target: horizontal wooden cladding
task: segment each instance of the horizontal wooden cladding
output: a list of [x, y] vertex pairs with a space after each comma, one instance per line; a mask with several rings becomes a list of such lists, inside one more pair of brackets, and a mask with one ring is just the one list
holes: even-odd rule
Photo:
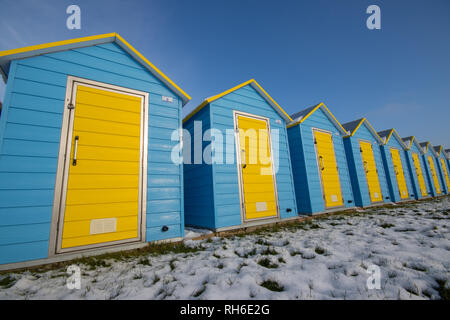
[[[102, 234], [90, 235], [79, 237], [68, 237], [63, 239], [62, 244], [62, 249], [67, 248], [85, 245], [94, 244], [104, 243], [110, 241], [111, 235], [108, 233]], [[131, 229], [133, 230], [128, 230], [114, 233], [114, 240], [118, 241], [128, 239], [137, 238], [138, 234], [137, 229]], [[69, 228], [71, 223], [68, 223]]]
[[[136, 137], [117, 134], [108, 134], [77, 130], [76, 134], [80, 136], [79, 146], [100, 146], [104, 148], [108, 147], [119, 148], [131, 149], [135, 149], [139, 150], [139, 144], [140, 140], [139, 137]], [[81, 149], [78, 151], [82, 151]]]
[[105, 105], [104, 107], [99, 107], [82, 103], [77, 103], [77, 116], [80, 117], [94, 119], [100, 119], [104, 121], [108, 121], [136, 125], [140, 125], [140, 111], [132, 112], [114, 109], [109, 108], [109, 105]]
[[132, 174], [136, 174], [136, 172], [139, 172], [139, 161], [126, 162], [122, 161], [114, 161], [114, 166], [111, 166], [111, 161], [107, 161], [84, 159], [79, 159], [80, 164], [76, 166], [77, 168], [76, 173], [79, 174], [125, 174], [123, 175]]
[[67, 205], [65, 211], [65, 221], [87, 220], [92, 219], [100, 219], [114, 217], [119, 217], [136, 215], [138, 211], [138, 203], [135, 201], [128, 202], [115, 202], [105, 203], [77, 204]]
[[[63, 242], [71, 238], [77, 238], [80, 242], [80, 234], [86, 235], [87, 241], [88, 240], [92, 243], [98, 243], [94, 240], [97, 238], [104, 238], [101, 236], [106, 236], [107, 240], [111, 235], [107, 234], [103, 234], [93, 235], [90, 234], [91, 220], [89, 218], [85, 220], [69, 221], [64, 222], [64, 238]], [[117, 219], [117, 223], [116, 230], [114, 238], [118, 240], [137, 237], [138, 221], [137, 215], [133, 215], [135, 216], [125, 217], [123, 216]], [[126, 238], [122, 238], [117, 234], [126, 233], [128, 234], [133, 233], [133, 235]], [[83, 243], [77, 242], [77, 245], [83, 245], [88, 243]]]
[[135, 188], [127, 188], [105, 189], [69, 189], [69, 195], [66, 201], [66, 205], [85, 204], [90, 204], [120, 202], [130, 202], [134, 201], [138, 202], [139, 198], [139, 190], [136, 186]]
[[77, 156], [77, 160], [80, 162], [80, 166], [84, 165], [83, 159], [84, 160], [117, 161], [139, 162], [140, 154], [139, 143], [139, 139], [137, 139], [137, 148], [131, 148], [134, 145], [130, 145], [130, 148], [123, 148], [112, 147], [96, 146], [84, 145], [84, 136], [77, 132], [75, 133], [79, 135], [79, 139]]
[[109, 188], [137, 188], [139, 185], [139, 176], [135, 174], [124, 175], [116, 174], [112, 175], [78, 174], [71, 174], [68, 185], [68, 189], [74, 190], [77, 189], [86, 189]]
[[86, 118], [80, 117], [75, 119], [74, 124], [76, 126], [76, 130], [83, 131], [93, 131], [93, 128], [95, 128], [95, 132], [98, 133], [114, 134], [128, 136], [139, 137], [139, 129], [139, 124], [131, 124], [120, 122], [104, 121], [106, 120]]
[[3, 245], [23, 243], [28, 243], [38, 241], [48, 241], [49, 234], [50, 228], [49, 223], [38, 223], [34, 224], [23, 224], [19, 225], [7, 226], [0, 227], [0, 254], [4, 249]]

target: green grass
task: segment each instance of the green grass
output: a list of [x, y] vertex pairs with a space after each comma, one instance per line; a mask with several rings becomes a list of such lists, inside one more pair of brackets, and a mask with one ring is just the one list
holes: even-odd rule
[[320, 255], [324, 254], [326, 251], [324, 248], [318, 246], [315, 248], [315, 252]]
[[147, 266], [151, 266], [151, 264], [148, 258], [147, 257], [143, 257], [138, 261], [138, 265], [139, 264]]
[[271, 247], [267, 247], [266, 249], [261, 252], [261, 255], [276, 255], [279, 253], [276, 250]]
[[390, 228], [395, 226], [394, 224], [386, 223], [387, 222], [383, 223], [379, 226], [381, 227], [387, 229], [385, 228]]
[[5, 289], [12, 287], [15, 284], [16, 280], [17, 279], [15, 279], [9, 275], [0, 280], [0, 287], [4, 288]]
[[450, 285], [448, 285], [448, 280], [437, 279], [436, 281], [438, 285], [439, 286], [435, 289], [438, 291], [441, 298], [443, 300], [449, 301], [450, 299]]
[[278, 268], [278, 265], [274, 263], [273, 263], [267, 258], [262, 258], [264, 259], [260, 259], [257, 263], [263, 267], [267, 268], [272, 269]]
[[277, 292], [281, 292], [284, 291], [284, 286], [280, 285], [278, 282], [271, 280], [266, 280], [259, 285], [271, 291]]

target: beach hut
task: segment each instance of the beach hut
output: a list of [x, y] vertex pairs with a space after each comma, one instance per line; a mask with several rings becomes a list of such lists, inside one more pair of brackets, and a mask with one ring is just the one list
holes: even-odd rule
[[354, 197], [356, 206], [365, 207], [386, 202], [390, 202], [390, 196], [383, 164], [380, 146], [383, 144], [383, 140], [379, 137], [377, 133], [366, 119], [364, 118], [342, 124], [348, 135], [344, 137], [344, 143], [349, 169]]
[[297, 202], [300, 214], [310, 214], [339, 209], [347, 208], [355, 206], [344, 147], [343, 137], [347, 135], [347, 132], [324, 104], [320, 103], [290, 116], [293, 120], [288, 126], [288, 134]]
[[383, 131], [377, 133], [383, 139], [384, 143], [381, 148], [384, 166], [388, 183], [392, 201], [395, 202], [409, 200], [414, 197], [411, 178], [407, 167], [407, 163], [405, 151], [407, 147], [394, 128]]
[[423, 150], [423, 161], [426, 168], [426, 172], [430, 187], [432, 196], [436, 197], [437, 196], [442, 195], [442, 187], [441, 183], [437, 169], [435, 160], [436, 156], [435, 152], [430, 143], [431, 142], [423, 142], [419, 144]]
[[98, 252], [144, 246], [146, 242], [157, 240], [180, 239], [184, 234], [182, 176], [182, 166], [171, 161], [171, 149], [181, 142], [171, 140], [173, 131], [181, 128], [181, 107], [189, 101], [190, 97], [119, 35], [113, 33], [50, 43], [0, 52], [0, 69], [7, 84], [0, 124], [0, 261], [3, 267], [35, 264], [63, 260], [91, 251]]
[[219, 231], [239, 228], [274, 222], [298, 216], [295, 196], [286, 130], [286, 125], [291, 119], [258, 83], [252, 79], [215, 96], [208, 98], [183, 119], [184, 180], [185, 194], [185, 221], [186, 225], [203, 227]]
[[432, 195], [429, 184], [427, 187], [428, 182], [426, 179], [426, 169], [423, 158], [423, 149], [417, 140], [413, 135], [408, 137], [402, 138], [408, 149], [405, 152], [408, 168], [409, 173], [412, 179], [413, 190], [416, 199], [419, 199], [431, 196]]
[[436, 159], [436, 163], [443, 188], [442, 189], [443, 193], [448, 194], [449, 192], [450, 185], [449, 174], [449, 170], [447, 166], [447, 160], [442, 146], [434, 146], [433, 148], [435, 152]]
[[445, 153], [447, 160], [447, 164], [450, 169], [450, 149], [445, 149]]

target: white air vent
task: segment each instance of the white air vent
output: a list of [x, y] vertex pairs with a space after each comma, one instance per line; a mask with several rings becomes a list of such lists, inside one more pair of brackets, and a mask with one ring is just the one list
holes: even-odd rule
[[167, 102], [173, 103], [173, 98], [168, 96], [162, 96], [162, 101]]
[[256, 202], [256, 211], [259, 212], [263, 211], [267, 211], [267, 202]]
[[331, 195], [331, 198], [332, 202], [337, 202], [338, 200], [337, 196], [335, 195]]
[[100, 234], [107, 233], [116, 232], [117, 218], [106, 218], [104, 219], [97, 219], [91, 220], [90, 229], [90, 234]]

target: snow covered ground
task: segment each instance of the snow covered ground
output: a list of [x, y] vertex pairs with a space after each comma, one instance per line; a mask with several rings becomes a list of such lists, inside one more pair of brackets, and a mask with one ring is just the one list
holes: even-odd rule
[[[81, 289], [67, 289], [66, 267], [45, 272], [29, 271], [0, 275], [0, 299], [437, 299], [441, 298], [438, 288], [443, 289], [445, 281], [450, 280], [450, 238], [449, 231], [450, 197], [437, 200], [392, 207], [367, 209], [350, 215], [338, 215], [313, 220], [308, 223], [298, 223], [285, 228], [280, 227], [244, 236], [233, 236], [226, 238], [214, 237], [208, 240], [185, 240], [186, 246], [202, 248], [198, 251], [134, 257], [124, 260], [106, 260], [94, 267], [81, 264]], [[378, 266], [381, 272], [381, 289], [368, 289], [366, 284], [372, 264]]]

